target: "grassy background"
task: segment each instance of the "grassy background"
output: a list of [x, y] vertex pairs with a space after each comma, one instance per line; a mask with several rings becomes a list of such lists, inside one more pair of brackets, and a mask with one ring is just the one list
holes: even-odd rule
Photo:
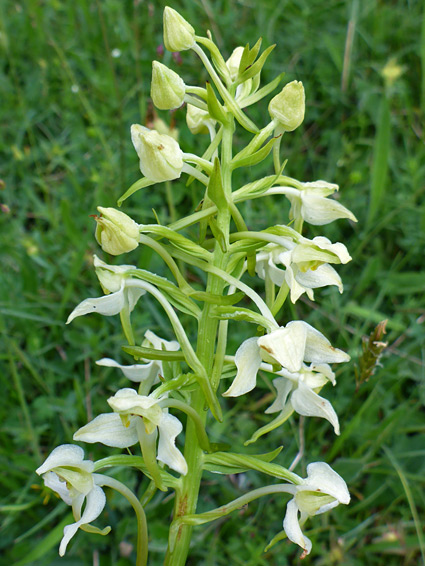
[[[345, 283], [344, 296], [329, 288], [317, 293], [317, 303], [298, 302], [284, 317], [305, 318], [351, 354], [354, 361], [338, 371], [338, 388], [325, 392], [340, 416], [343, 434], [336, 440], [327, 422], [310, 418], [305, 425], [306, 455], [297, 469], [301, 474], [309, 461], [326, 460], [345, 476], [352, 494], [352, 504], [311, 521], [309, 533], [315, 544], [304, 564], [389, 565], [425, 564], [424, 517], [424, 301], [425, 152], [423, 127], [425, 115], [425, 6], [421, 1], [333, 0], [262, 0], [186, 0], [171, 2], [201, 33], [209, 27], [225, 56], [236, 46], [263, 37], [264, 45], [278, 43], [263, 76], [268, 81], [284, 69], [287, 80], [303, 80], [308, 108], [303, 126], [282, 140], [288, 173], [304, 181], [323, 179], [340, 184], [342, 202], [354, 211], [360, 222], [355, 227], [342, 220], [323, 229], [307, 228], [308, 237], [321, 233], [347, 244], [354, 261], [339, 270]], [[127, 545], [134, 542], [133, 517], [125, 502], [112, 494], [98, 524], [114, 527], [106, 539], [79, 532], [63, 560], [56, 555], [63, 525], [70, 521], [68, 509], [43, 488], [34, 470], [55, 445], [72, 441], [72, 433], [90, 417], [106, 410], [105, 398], [126, 382], [93, 364], [105, 354], [119, 356], [122, 339], [117, 320], [89, 316], [65, 328], [64, 321], [72, 308], [84, 298], [100, 294], [91, 265], [91, 254], [99, 251], [93, 239], [93, 215], [98, 204], [109, 206], [140, 174], [129, 136], [129, 125], [153, 118], [149, 97], [150, 63], [162, 41], [162, 2], [119, 0], [4, 0], [0, 4], [0, 119], [1, 237], [0, 314], [1, 347], [0, 452], [0, 564], [65, 565], [130, 565], [134, 556], [126, 557]], [[263, 554], [264, 545], [280, 529], [286, 501], [278, 498], [251, 505], [237, 517], [195, 530], [192, 566], [299, 564], [299, 548], [284, 542]], [[247, 405], [243, 398], [233, 405], [232, 421], [224, 428], [214, 424], [216, 436], [237, 445], [265, 420], [262, 411], [269, 402], [269, 388], [265, 380]], [[361, 337], [386, 317], [389, 346], [374, 376], [356, 390], [354, 366], [360, 353]], [[265, 481], [253, 473], [233, 478], [207, 477], [200, 508], [218, 506]], [[141, 223], [153, 220], [153, 207], [163, 223], [168, 221], [169, 210], [162, 186], [128, 200], [124, 210]], [[148, 507], [151, 543], [151, 565], [160, 564], [167, 538], [163, 520], [173, 503], [161, 494]], [[265, 451], [284, 443], [278, 462], [289, 465], [298, 448], [298, 421], [297, 417], [252, 450]], [[250, 227], [286, 222], [287, 206], [276, 200], [244, 209]], [[184, 52], [180, 63], [167, 54], [160, 60], [178, 70], [188, 84], [196, 84], [205, 75], [194, 53]], [[145, 299], [137, 319], [141, 336], [148, 327], [165, 336], [169, 334], [162, 314], [153, 302]], [[174, 183], [173, 192], [176, 207], [184, 215], [200, 198], [199, 190]], [[189, 151], [198, 149], [184, 124], [184, 109], [170, 117], [180, 128], [181, 145]], [[266, 103], [248, 112], [259, 125], [267, 123]], [[121, 476], [137, 491], [144, 488], [134, 474], [125, 472]], [[124, 262], [146, 264], [150, 254], [132, 254]], [[248, 331], [235, 326], [232, 332], [234, 349]], [[258, 165], [242, 182], [258, 177], [272, 169]], [[96, 445], [90, 452], [94, 457], [109, 453]], [[168, 112], [160, 116], [169, 123]]]

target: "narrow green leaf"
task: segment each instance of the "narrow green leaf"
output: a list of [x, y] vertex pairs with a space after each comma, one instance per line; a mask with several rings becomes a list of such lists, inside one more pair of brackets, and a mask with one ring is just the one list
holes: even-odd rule
[[374, 147], [374, 151], [371, 184], [369, 208], [368, 213], [367, 224], [370, 225], [378, 212], [381, 209], [387, 187], [387, 183], [389, 159], [390, 140], [391, 118], [388, 100], [384, 97], [381, 102], [378, 120], [377, 130]]
[[131, 185], [129, 189], [118, 199], [117, 203], [118, 207], [120, 207], [124, 201], [140, 189], [145, 188], [152, 185], [156, 183], [156, 181], [152, 181], [145, 177], [141, 179], [140, 179]]

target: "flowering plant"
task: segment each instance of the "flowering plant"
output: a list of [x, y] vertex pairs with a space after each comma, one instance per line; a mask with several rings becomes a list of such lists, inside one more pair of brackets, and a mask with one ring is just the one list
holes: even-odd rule
[[[260, 88], [260, 74], [273, 46], [260, 53], [261, 40], [253, 46], [237, 47], [226, 61], [208, 32], [207, 37], [197, 36], [193, 26], [169, 6], [164, 11], [164, 45], [171, 51], [194, 50], [211, 76], [205, 87], [186, 85], [176, 72], [154, 61], [151, 94], [155, 106], [168, 110], [187, 103], [187, 123], [192, 134], [208, 133], [211, 141], [202, 156], [184, 152], [174, 136], [136, 124], [131, 127], [131, 137], [143, 176], [120, 197], [118, 205], [146, 187], [186, 175], [198, 184], [200, 205], [197, 210], [171, 224], [140, 224], [119, 209], [99, 207], [95, 238], [104, 251], [114, 256], [129, 252], [142, 245], [158, 253], [174, 280], [131, 265], [111, 265], [95, 256], [94, 265], [104, 295], [83, 300], [69, 315], [68, 323], [85, 314], [119, 315], [127, 342], [123, 349], [135, 359], [123, 363], [103, 357], [97, 365], [117, 368], [135, 386], [118, 389], [107, 401], [112, 411], [99, 415], [74, 433], [74, 441], [129, 449], [133, 452], [93, 462], [84, 459], [82, 448], [72, 445], [58, 446], [37, 470], [47, 485], [72, 507], [76, 522], [66, 527], [59, 551], [62, 556], [78, 528], [107, 535], [90, 524], [102, 513], [106, 500], [102, 486], [114, 488], [129, 500], [136, 513], [138, 528], [136, 566], [148, 564], [148, 530], [142, 502], [123, 483], [98, 471], [115, 465], [135, 467], [148, 478], [150, 495], [157, 489], [176, 492], [165, 565], [183, 566], [187, 559], [193, 526], [215, 520], [260, 497], [276, 493], [291, 494], [282, 528], [271, 544], [286, 536], [301, 547], [305, 556], [313, 546], [301, 528], [309, 517], [328, 511], [340, 503], [348, 505], [350, 498], [345, 482], [326, 462], [309, 463], [306, 479], [274, 461], [280, 451], [256, 455], [233, 452], [209, 433], [211, 419], [226, 420], [223, 408], [255, 388], [259, 369], [272, 377], [277, 396], [266, 412], [279, 414], [244, 443], [255, 443], [262, 435], [282, 425], [293, 414], [327, 419], [337, 435], [341, 427], [330, 401], [318, 394], [327, 383], [337, 384], [331, 364], [347, 362], [350, 356], [330, 343], [323, 334], [304, 321], [279, 322], [286, 298], [295, 303], [304, 293], [314, 301], [314, 290], [331, 284], [343, 290], [342, 282], [334, 266], [351, 260], [347, 248], [320, 235], [310, 239], [302, 235], [305, 222], [319, 227], [339, 218], [356, 220], [351, 212], [330, 197], [338, 187], [324, 181], [300, 182], [285, 175], [280, 148], [283, 134], [299, 127], [306, 113], [303, 83], [293, 80], [269, 101], [270, 122], [261, 129], [246, 115], [246, 109], [275, 91], [284, 74]], [[203, 471], [233, 474], [255, 469], [279, 481], [249, 492], [222, 507], [203, 513], [196, 513]], [[252, 231], [245, 222], [240, 205], [249, 200], [284, 195], [290, 202], [289, 223]], [[166, 341], [147, 329], [139, 346], [138, 330], [133, 327], [131, 313], [142, 304], [147, 292], [159, 303], [169, 320], [175, 339]], [[233, 171], [238, 168], [253, 167], [272, 154], [274, 173], [234, 189]], [[231, 321], [254, 323], [254, 336], [242, 342], [233, 356], [228, 351], [228, 328]], [[248, 144], [235, 153], [233, 136], [237, 126], [253, 135]], [[205, 273], [206, 285], [190, 284], [181, 266]], [[248, 284], [256, 275], [265, 282], [265, 299]], [[198, 331], [189, 333], [180, 318], [184, 314], [194, 319]], [[199, 223], [198, 237], [192, 239], [186, 229]], [[248, 307], [239, 305], [244, 298], [251, 302]]]

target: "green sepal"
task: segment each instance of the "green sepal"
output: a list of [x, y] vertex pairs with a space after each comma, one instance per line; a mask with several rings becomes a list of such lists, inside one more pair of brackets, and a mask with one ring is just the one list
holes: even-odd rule
[[201, 44], [205, 46], [209, 51], [214, 65], [216, 69], [225, 81], [228, 82], [230, 81], [230, 76], [229, 71], [225, 62], [218, 48], [212, 40], [209, 31], [207, 33], [209, 36], [208, 38], [196, 36], [196, 41]]
[[150, 348], [146, 348], [141, 346], [122, 346], [123, 351], [133, 356], [136, 360], [143, 359], [158, 360], [170, 362], [175, 361], [184, 361], [184, 354], [180, 351], [171, 351], [154, 349]]
[[228, 206], [227, 198], [223, 187], [221, 171], [220, 162], [217, 156], [214, 161], [213, 170], [210, 177], [207, 189], [207, 193], [212, 202], [216, 205], [219, 212], [222, 211], [227, 210]]
[[210, 304], [223, 305], [221, 306], [229, 305], [233, 305], [241, 301], [245, 296], [244, 292], [239, 291], [235, 293], [228, 295], [223, 296], [201, 291], [191, 293], [190, 297], [193, 299], [205, 302]]
[[129, 189], [118, 199], [117, 204], [119, 208], [125, 200], [139, 190], [157, 183], [156, 181], [153, 181], [145, 177], [141, 178], [143, 179], [140, 179], [131, 185]]
[[302, 482], [300, 477], [281, 466], [272, 462], [279, 454], [283, 447], [280, 447], [269, 453], [254, 455], [249, 455], [226, 452], [216, 452], [205, 455], [204, 464], [204, 469], [215, 473], [230, 474], [243, 473], [250, 470], [255, 470], [277, 478], [297, 484]]
[[212, 118], [223, 124], [227, 124], [229, 120], [228, 115], [223, 105], [219, 101], [216, 95], [214, 90], [209, 82], [206, 83], [208, 112]]
[[266, 329], [270, 327], [270, 321], [260, 314], [247, 308], [240, 307], [222, 306], [217, 306], [212, 310], [212, 315], [225, 320], [232, 320], [243, 321], [255, 324], [260, 325]]
[[264, 160], [269, 154], [277, 138], [272, 138], [260, 149], [251, 154], [241, 157], [236, 156], [232, 159], [231, 164], [232, 170], [241, 167], [249, 167], [257, 164]]
[[276, 77], [276, 78], [266, 85], [260, 89], [246, 97], [241, 103], [243, 108], [251, 105], [257, 102], [275, 90], [283, 78], [286, 72], [283, 72]]
[[250, 66], [240, 75], [235, 83], [237, 85], [242, 83], [260, 73], [270, 53], [272, 52], [276, 45], [275, 44], [268, 47], [262, 54], [257, 61]]

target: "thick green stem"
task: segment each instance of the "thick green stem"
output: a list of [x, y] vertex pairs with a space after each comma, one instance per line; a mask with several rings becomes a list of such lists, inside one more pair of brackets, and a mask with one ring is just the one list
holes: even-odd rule
[[[173, 525], [184, 516], [195, 514], [203, 468], [203, 452], [199, 443], [197, 428], [190, 418], [187, 425], [184, 456], [188, 465], [188, 474], [182, 478], [181, 488], [176, 492]], [[196, 355], [203, 365], [207, 376], [211, 379], [214, 360], [216, 339], [219, 321], [211, 315], [213, 305], [205, 303], [199, 322]], [[181, 524], [177, 529], [175, 538], [172, 547], [170, 542], [165, 561], [165, 566], [185, 566], [188, 553], [193, 526]], [[233, 120], [224, 128], [221, 152], [221, 165], [223, 188], [228, 196], [231, 192], [231, 173], [230, 164], [232, 157]], [[199, 389], [192, 394], [190, 402], [191, 407], [197, 412], [203, 425], [205, 425], [207, 414], [205, 407], [205, 399], [203, 391]], [[215, 295], [222, 295], [226, 284], [224, 280], [216, 274], [209, 272], [206, 291]], [[225, 271], [228, 252], [223, 252], [216, 241], [212, 263], [217, 269]], [[217, 223], [224, 234], [228, 236], [230, 227], [230, 208], [218, 210]], [[224, 356], [224, 352], [220, 348], [220, 354]]]

